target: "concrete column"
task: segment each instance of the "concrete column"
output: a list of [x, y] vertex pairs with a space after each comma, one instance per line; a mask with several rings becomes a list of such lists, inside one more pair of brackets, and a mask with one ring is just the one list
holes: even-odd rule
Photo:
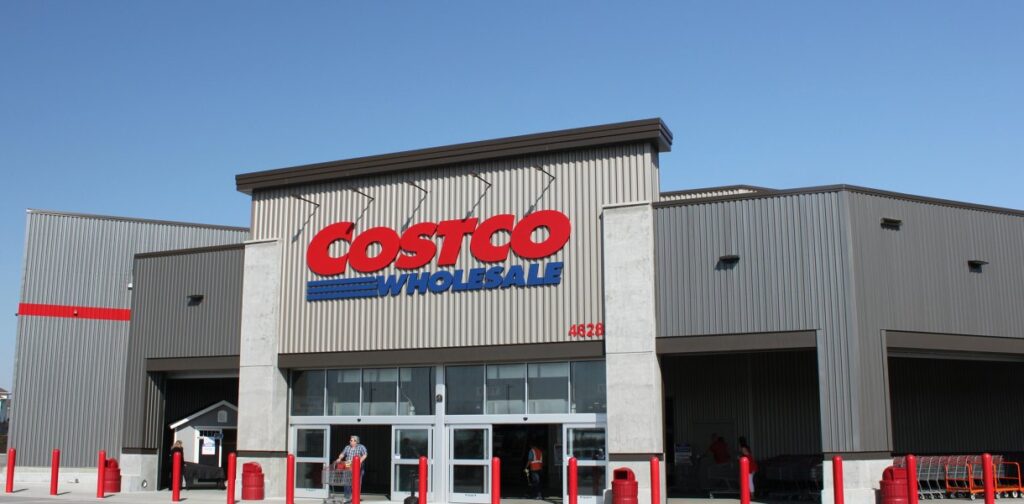
[[[639, 483], [639, 502], [649, 502], [651, 493], [650, 469], [649, 460], [651, 456], [663, 457], [663, 400], [661, 372], [655, 346], [656, 330], [656, 302], [653, 210], [649, 202], [605, 207], [603, 215], [604, 290], [605, 344], [606, 359], [608, 444], [610, 469], [627, 467], [633, 470]], [[666, 495], [664, 474], [661, 475], [663, 502]]]
[[265, 476], [265, 489], [267, 496], [284, 496], [285, 460], [287, 445], [287, 412], [288, 386], [286, 374], [277, 368], [282, 257], [281, 244], [276, 240], [246, 242], [245, 249], [243, 290], [242, 294], [238, 421], [238, 484], [240, 489], [241, 467], [246, 462], [259, 462]]
[[[877, 454], [872, 455], [867, 458], [861, 454], [844, 455], [843, 468], [844, 492], [845, 502], [871, 504], [878, 502], [880, 486], [879, 482], [882, 478], [882, 474], [885, 468], [892, 465], [892, 458]], [[834, 504], [833, 479], [833, 467], [831, 455], [826, 455], [822, 466], [823, 486], [821, 498], [822, 504]]]
[[157, 454], [131, 454], [121, 452], [119, 464], [122, 476], [122, 492], [153, 491], [157, 490], [159, 475], [159, 462]]

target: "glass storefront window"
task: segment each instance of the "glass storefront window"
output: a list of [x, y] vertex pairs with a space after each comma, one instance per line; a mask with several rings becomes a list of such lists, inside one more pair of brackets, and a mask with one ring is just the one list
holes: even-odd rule
[[528, 364], [528, 405], [530, 414], [559, 413], [568, 413], [568, 400], [569, 390], [568, 382], [569, 378], [569, 363], [548, 363]]
[[483, 413], [484, 366], [451, 366], [446, 368], [446, 374], [445, 379], [448, 393], [446, 413], [453, 414], [479, 415]]
[[605, 361], [585, 361], [583, 362], [572, 362], [571, 367], [572, 374], [571, 378], [572, 408], [571, 413], [606, 413], [606, 384]]
[[434, 390], [435, 386], [434, 369], [430, 367], [422, 367], [418, 368], [400, 368], [398, 415], [430, 415], [434, 413]]
[[324, 415], [324, 388], [325, 374], [324, 370], [310, 370], [293, 372], [291, 414], [299, 416], [319, 416]]
[[361, 371], [357, 369], [349, 369], [347, 370], [329, 370], [327, 376], [327, 397], [328, 415], [348, 415], [355, 416], [359, 415], [360, 408]]
[[570, 449], [571, 455], [579, 460], [595, 460], [602, 461], [606, 459], [605, 451], [606, 441], [605, 428], [571, 428]]
[[486, 384], [486, 414], [521, 414], [525, 412], [525, 388], [526, 368], [525, 364], [508, 364], [504, 365], [488, 365], [486, 371], [487, 375]]
[[397, 415], [397, 398], [398, 370], [394, 368], [384, 369], [363, 369], [363, 402], [362, 415]]

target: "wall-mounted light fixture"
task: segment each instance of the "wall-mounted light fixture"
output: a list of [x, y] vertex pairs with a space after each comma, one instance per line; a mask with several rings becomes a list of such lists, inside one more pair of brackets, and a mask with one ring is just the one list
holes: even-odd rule
[[542, 166], [538, 165], [534, 165], [533, 168], [548, 176], [551, 180], [557, 178], [552, 174], [545, 170]]
[[891, 230], [900, 230], [903, 221], [900, 219], [891, 218], [883, 217], [880, 222], [881, 228]]
[[298, 195], [292, 194], [291, 193], [290, 197], [313, 205], [318, 208], [319, 208], [320, 204], [307, 198]]
[[190, 294], [187, 296], [188, 302], [188, 306], [195, 306], [200, 304], [203, 300], [205, 296], [202, 294]]
[[353, 188], [349, 188], [349, 190], [369, 199], [371, 201], [375, 201], [375, 198], [372, 196], [357, 189]]
[[424, 193], [429, 193], [429, 191], [413, 182], [409, 181], [406, 181], [405, 183], [423, 192]]
[[968, 267], [970, 272], [975, 273], [982, 273], [984, 265], [990, 264], [987, 261], [975, 259], [967, 261]]
[[472, 172], [469, 174], [473, 177], [477, 179], [486, 185], [488, 189], [492, 187], [492, 183], [483, 178], [479, 173], [475, 172]]

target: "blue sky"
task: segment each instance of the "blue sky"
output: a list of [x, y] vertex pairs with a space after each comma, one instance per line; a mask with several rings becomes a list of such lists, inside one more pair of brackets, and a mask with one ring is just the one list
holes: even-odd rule
[[10, 315], [0, 323], [0, 387], [11, 387], [26, 207], [248, 226], [248, 198], [234, 190], [233, 176], [242, 172], [527, 133], [660, 116], [675, 133], [674, 151], [662, 157], [662, 190], [742, 183], [780, 188], [845, 183], [1020, 209], [1024, 169], [1024, 1], [812, 1], [598, 2], [276, 2], [272, 1], [0, 2], [0, 237], [0, 303]]

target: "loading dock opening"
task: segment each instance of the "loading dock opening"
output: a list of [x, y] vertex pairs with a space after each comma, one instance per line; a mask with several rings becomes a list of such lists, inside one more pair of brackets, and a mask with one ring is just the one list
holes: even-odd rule
[[[665, 397], [666, 458], [667, 487], [671, 497], [698, 496], [707, 497], [710, 492], [732, 493], [738, 491], [737, 468], [739, 437], [746, 437], [761, 469], [755, 476], [755, 487], [761, 495], [795, 498], [814, 498], [820, 490], [821, 443], [816, 352], [808, 349], [764, 352], [722, 353], [687, 355], [662, 355], [661, 363]], [[711, 449], [712, 437], [725, 445], [724, 457], [719, 446]]]
[[1024, 452], [1024, 429], [1019, 428], [1020, 418], [1024, 417], [1024, 359], [1014, 355], [909, 355], [889, 357], [889, 378], [894, 452], [898, 454], [978, 454], [984, 452], [1006, 455], [1010, 460], [1020, 460]]

